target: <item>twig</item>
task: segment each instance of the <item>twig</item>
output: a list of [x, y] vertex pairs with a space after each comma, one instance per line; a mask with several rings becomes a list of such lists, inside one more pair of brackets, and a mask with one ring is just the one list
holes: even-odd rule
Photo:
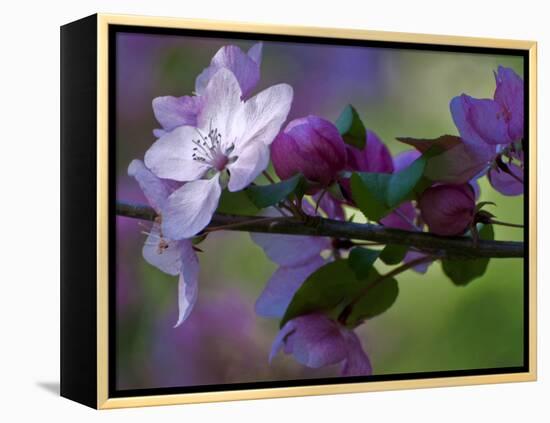
[[441, 257], [431, 256], [423, 256], [404, 264], [381, 276], [375, 280], [359, 292], [355, 297], [344, 309], [338, 318], [338, 320], [345, 324], [353, 309], [353, 306], [359, 301], [371, 290], [383, 282], [392, 278], [416, 266], [433, 261]]
[[[475, 245], [471, 237], [443, 237], [423, 232], [404, 231], [372, 224], [363, 224], [308, 216], [305, 220], [294, 217], [281, 217], [274, 221], [263, 222], [254, 216], [241, 216], [222, 214], [214, 214], [209, 227], [216, 227], [239, 223], [239, 226], [227, 229], [240, 231], [294, 235], [320, 236], [353, 240], [370, 241], [385, 244], [405, 245], [425, 252], [452, 258], [470, 259], [481, 258], [524, 258], [524, 242], [506, 241], [491, 241], [481, 240]], [[116, 206], [116, 213], [122, 216], [153, 221], [157, 215], [151, 207], [118, 202]]]

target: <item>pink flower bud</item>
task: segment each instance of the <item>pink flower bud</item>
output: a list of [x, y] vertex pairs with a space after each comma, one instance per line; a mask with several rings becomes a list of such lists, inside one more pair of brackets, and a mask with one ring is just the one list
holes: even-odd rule
[[468, 228], [473, 221], [475, 212], [475, 192], [469, 184], [461, 185], [439, 185], [431, 187], [424, 192], [420, 198], [418, 204], [421, 214], [422, 220], [428, 225], [430, 232], [438, 235], [447, 236], [453, 236], [463, 234]]
[[346, 164], [346, 151], [345, 144], [337, 129], [330, 121], [314, 116], [310, 116], [294, 120], [288, 124], [284, 131], [277, 136], [271, 146], [271, 158], [277, 175], [282, 179], [287, 179], [301, 172], [308, 180], [327, 186], [336, 180], [338, 173], [343, 170]]

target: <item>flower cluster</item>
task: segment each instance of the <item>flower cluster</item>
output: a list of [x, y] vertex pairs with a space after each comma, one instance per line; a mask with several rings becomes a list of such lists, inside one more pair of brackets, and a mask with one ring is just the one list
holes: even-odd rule
[[[179, 277], [179, 314], [176, 326], [184, 322], [197, 299], [199, 270], [198, 245], [208, 234], [208, 227], [219, 206], [222, 193], [244, 192], [265, 215], [296, 218], [305, 222], [323, 219], [347, 221], [360, 211], [366, 219], [395, 230], [419, 232], [427, 231], [440, 236], [461, 236], [469, 233], [477, 239], [478, 223], [491, 224], [494, 216], [476, 203], [479, 197], [478, 179], [485, 176], [496, 190], [505, 195], [517, 195], [523, 192], [524, 129], [523, 80], [510, 69], [498, 67], [493, 99], [476, 99], [464, 94], [451, 100], [450, 110], [460, 136], [445, 135], [435, 140], [399, 139], [414, 148], [393, 156], [377, 133], [365, 127], [355, 113], [348, 116], [355, 129], [351, 132], [323, 117], [312, 115], [293, 119], [285, 125], [293, 99], [293, 89], [283, 82], [253, 94], [261, 75], [262, 43], [257, 43], [246, 53], [236, 46], [223, 46], [196, 79], [194, 94], [181, 97], [164, 96], [153, 99], [153, 110], [161, 128], [153, 130], [156, 140], [145, 153], [143, 161], [133, 160], [127, 172], [135, 178], [157, 216], [147, 235], [143, 251], [145, 260], [162, 271]], [[270, 361], [281, 349], [306, 366], [315, 368], [340, 363], [342, 375], [371, 375], [372, 365], [355, 331], [358, 326], [390, 307], [397, 295], [396, 272], [381, 276], [372, 265], [376, 260], [421, 272], [441, 257], [431, 251], [388, 245], [382, 251], [355, 240], [314, 236], [251, 233], [251, 238], [278, 267], [269, 280], [256, 303], [256, 313], [262, 317], [282, 319], [282, 327], [273, 344]], [[271, 162], [280, 182], [276, 182], [268, 175], [271, 185], [259, 185], [259, 178]], [[336, 286], [328, 268], [345, 263], [342, 283]], [[320, 280], [315, 287], [310, 281], [316, 278]], [[262, 191], [261, 202], [254, 196]]]

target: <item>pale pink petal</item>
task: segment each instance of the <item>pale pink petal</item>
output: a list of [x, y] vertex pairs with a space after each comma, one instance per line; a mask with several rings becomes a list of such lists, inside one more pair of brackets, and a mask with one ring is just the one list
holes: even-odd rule
[[236, 151], [232, 154], [236, 156], [236, 160], [228, 165], [227, 165], [230, 175], [228, 186], [229, 191], [238, 191], [243, 189], [249, 185], [258, 177], [260, 173], [266, 169], [269, 163], [269, 148], [262, 143], [257, 143], [253, 144], [250, 144], [244, 149], [240, 151]]
[[157, 129], [153, 129], [152, 134], [157, 138], [159, 138], [166, 134], [168, 131], [163, 130], [165, 129], [160, 129], [158, 127]]
[[239, 47], [232, 45], [225, 46], [218, 50], [212, 59], [210, 65], [202, 71], [196, 79], [195, 86], [195, 90], [197, 94], [202, 95], [214, 75], [221, 69], [226, 69], [232, 72], [235, 76], [241, 88], [243, 97], [247, 97], [257, 84], [260, 78], [261, 49], [262, 51], [261, 42], [253, 46], [247, 54], [242, 51]]
[[187, 183], [169, 196], [162, 218], [162, 228], [163, 232], [168, 238], [178, 240], [190, 238], [197, 234], [208, 225], [217, 207], [221, 193], [221, 187], [219, 181], [219, 174], [216, 175], [210, 179], [199, 180]]
[[189, 125], [190, 126], [196, 126], [196, 118], [201, 106], [201, 100], [199, 97], [185, 96], [181, 97], [165, 96], [154, 98], [152, 103], [154, 115], [165, 131], [168, 132], [179, 126]]
[[247, 55], [259, 66], [261, 65], [262, 59], [263, 42], [259, 42], [255, 44], [248, 50]]
[[179, 246], [180, 242], [169, 240], [161, 236], [159, 224], [154, 224], [146, 240], [142, 250], [143, 257], [148, 263], [156, 267], [166, 273], [175, 276], [179, 274], [182, 266], [181, 251]]
[[209, 168], [209, 166], [200, 161], [193, 159], [194, 149], [197, 146], [192, 142], [201, 138], [196, 128], [188, 126], [183, 126], [177, 128], [163, 136], [154, 143], [145, 154], [145, 165], [156, 175], [161, 178], [171, 179], [184, 182], [196, 180], [201, 178]]
[[150, 205], [158, 212], [160, 211], [171, 192], [170, 185], [156, 176], [146, 167], [142, 161], [138, 160], [133, 160], [128, 167], [128, 175], [134, 177], [138, 183]]
[[256, 142], [270, 145], [280, 130], [281, 126], [285, 121], [290, 110], [293, 96], [293, 90], [291, 86], [287, 84], [279, 84], [270, 87], [264, 90], [244, 103], [244, 107], [240, 108], [234, 116], [233, 126], [232, 128], [235, 138], [234, 142], [236, 149], [243, 150], [248, 143]]
[[196, 301], [198, 294], [199, 263], [196, 254], [190, 241], [185, 240], [180, 242], [181, 259], [182, 263], [181, 271], [178, 283], [178, 320], [174, 327], [178, 326], [187, 319]]
[[241, 90], [237, 80], [232, 72], [224, 68], [220, 68], [210, 80], [202, 95], [204, 104], [201, 111], [198, 116], [197, 125], [202, 131], [217, 130], [221, 137], [221, 146], [225, 150], [231, 145], [235, 143], [235, 138], [232, 126], [235, 117], [243, 106], [241, 99]]

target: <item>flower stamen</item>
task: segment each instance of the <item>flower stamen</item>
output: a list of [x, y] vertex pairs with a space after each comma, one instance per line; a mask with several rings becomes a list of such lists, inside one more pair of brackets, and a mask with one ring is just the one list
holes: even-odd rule
[[230, 161], [228, 156], [234, 148], [233, 144], [229, 146], [225, 152], [222, 148], [222, 135], [217, 128], [213, 128], [211, 127], [207, 135], [203, 135], [200, 130], [196, 128], [196, 130], [200, 138], [192, 141], [195, 146], [193, 149], [192, 159], [209, 165], [218, 171], [222, 171]]

